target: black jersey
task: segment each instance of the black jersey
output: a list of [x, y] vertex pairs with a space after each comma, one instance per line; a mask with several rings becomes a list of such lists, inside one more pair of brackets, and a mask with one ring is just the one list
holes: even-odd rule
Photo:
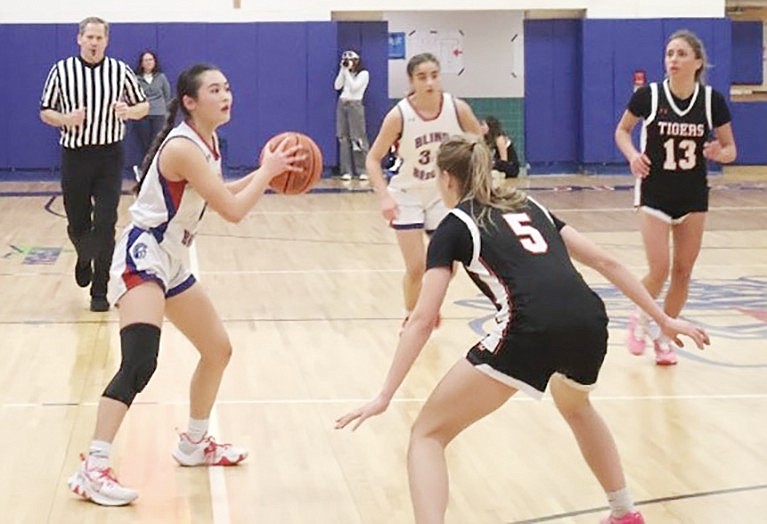
[[472, 280], [496, 307], [498, 327], [495, 341], [486, 341], [485, 345], [490, 347], [500, 344], [509, 331], [524, 333], [571, 333], [575, 336], [583, 325], [591, 326], [595, 320], [602, 325], [607, 324], [603, 302], [587, 285], [572, 263], [559, 231], [566, 225], [530, 197], [527, 203], [517, 212], [503, 212], [494, 208], [489, 208], [489, 220], [480, 227], [475, 218], [482, 206], [474, 201], [462, 202], [441, 222], [429, 245], [427, 257], [427, 268], [451, 267], [454, 261], [461, 261]]
[[636, 116], [644, 118], [642, 149], [651, 161], [650, 174], [641, 180], [640, 189], [635, 196], [635, 204], [657, 210], [673, 220], [679, 220], [691, 212], [705, 212], [708, 208], [707, 164], [703, 152], [704, 143], [711, 139], [711, 131], [730, 122], [730, 114], [723, 96], [709, 86], [697, 84], [691, 97], [685, 100], [678, 99], [671, 93], [668, 80], [660, 84], [654, 83], [637, 91], [630, 100], [628, 110]]
[[696, 83], [695, 90], [691, 97], [685, 100], [678, 99], [671, 92], [668, 79], [660, 84], [653, 83], [636, 91], [628, 104], [628, 110], [636, 116], [644, 118], [643, 152], [651, 159], [650, 175], [687, 176], [705, 177], [707, 173], [706, 160], [703, 155], [703, 147], [707, 140], [711, 140], [711, 131], [731, 121], [730, 114], [723, 96], [709, 86]]

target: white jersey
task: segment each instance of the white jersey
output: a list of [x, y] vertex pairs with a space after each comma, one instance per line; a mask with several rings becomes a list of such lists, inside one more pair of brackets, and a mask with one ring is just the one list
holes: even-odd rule
[[451, 136], [463, 134], [458, 115], [457, 110], [453, 96], [443, 92], [440, 110], [436, 117], [428, 120], [422, 117], [411, 104], [408, 98], [402, 99], [397, 105], [402, 117], [403, 127], [398, 146], [397, 154], [403, 161], [398, 173], [390, 180], [390, 187], [401, 189], [420, 187], [427, 183], [434, 184], [437, 150], [442, 141]]
[[194, 238], [206, 208], [206, 202], [192, 187], [186, 180], [172, 181], [165, 179], [159, 172], [158, 159], [162, 150], [169, 141], [182, 138], [190, 140], [197, 145], [204, 155], [210, 168], [217, 176], [221, 176], [221, 159], [217, 151], [218, 147], [217, 136], [213, 136], [216, 151], [212, 150], [194, 129], [184, 122], [170, 131], [154, 158], [144, 179], [136, 201], [130, 208], [132, 226], [151, 232], [161, 247], [172, 255], [182, 255]]

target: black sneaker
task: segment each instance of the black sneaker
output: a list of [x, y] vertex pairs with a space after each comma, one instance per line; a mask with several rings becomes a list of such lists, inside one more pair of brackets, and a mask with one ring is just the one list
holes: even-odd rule
[[83, 262], [78, 258], [75, 268], [75, 279], [78, 286], [83, 288], [89, 286], [91, 283], [93, 274], [92, 265], [90, 260]]
[[110, 305], [105, 296], [92, 296], [91, 300], [90, 309], [93, 312], [105, 312], [110, 309]]

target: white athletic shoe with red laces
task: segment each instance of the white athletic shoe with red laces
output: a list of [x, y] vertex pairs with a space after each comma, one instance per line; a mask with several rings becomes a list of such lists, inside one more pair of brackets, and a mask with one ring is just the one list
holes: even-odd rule
[[[186, 433], [179, 434], [179, 443], [172, 453], [175, 460], [182, 466], [228, 466], [235, 465], [242, 461], [248, 456], [248, 452], [243, 448], [237, 447], [230, 444], [223, 444], [217, 443], [213, 437], [206, 435], [198, 442], [192, 441]], [[193, 448], [192, 452], [185, 452], [182, 448], [182, 444], [185, 449]]]
[[87, 456], [81, 455], [81, 462], [80, 467], [76, 473], [68, 479], [68, 485], [72, 492], [99, 505], [110, 506], [120, 506], [130, 504], [138, 497], [138, 493], [134, 490], [123, 487], [116, 478], [111, 468], [98, 468], [89, 466]]

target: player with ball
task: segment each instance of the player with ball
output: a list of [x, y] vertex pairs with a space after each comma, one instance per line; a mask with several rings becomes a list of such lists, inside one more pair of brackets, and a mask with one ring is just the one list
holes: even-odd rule
[[[113, 302], [118, 303], [122, 360], [119, 369], [105, 390], [99, 402], [96, 426], [88, 452], [83, 456], [79, 469], [67, 482], [73, 492], [97, 504], [115, 506], [129, 504], [138, 497], [137, 492], [120, 485], [109, 466], [112, 442], [133, 400], [145, 387], [156, 369], [163, 319], [167, 318], [185, 335], [200, 353], [200, 359], [190, 381], [190, 418], [188, 428], [180, 437], [172, 456], [182, 466], [235, 465], [247, 457], [247, 450], [216, 442], [208, 433], [209, 418], [232, 348], [222, 321], [204, 290], [198, 285], [187, 263], [187, 253], [208, 206], [229, 222], [239, 222], [253, 208], [273, 179], [286, 173], [302, 173], [309, 153], [298, 142], [286, 139], [263, 151], [259, 168], [238, 180], [226, 183], [222, 177], [220, 150], [216, 130], [230, 120], [233, 97], [226, 76], [213, 65], [196, 64], [183, 71], [178, 78], [176, 98], [171, 101], [165, 126], [156, 139], [144, 161], [136, 200], [130, 208], [130, 221], [115, 249], [110, 276], [117, 284], [110, 287]], [[174, 126], [179, 111], [183, 121]]]

